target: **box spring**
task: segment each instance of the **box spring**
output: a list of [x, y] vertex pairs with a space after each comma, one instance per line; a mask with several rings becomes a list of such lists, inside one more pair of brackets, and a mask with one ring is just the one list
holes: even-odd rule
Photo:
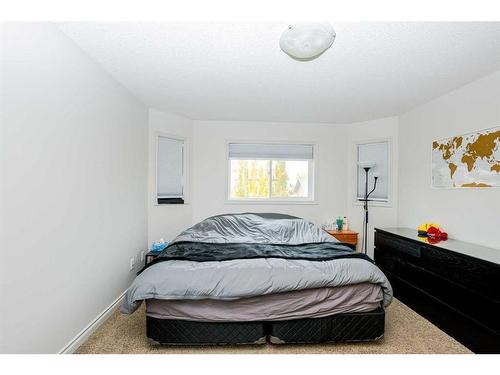
[[267, 322], [203, 322], [179, 320], [161, 319], [146, 316], [147, 336], [151, 344], [178, 345], [218, 345], [241, 344], [263, 344], [269, 342], [275, 344], [298, 343], [345, 342], [368, 341], [375, 341], [383, 336], [385, 324], [385, 312], [381, 307], [370, 312], [350, 313], [337, 314], [321, 318], [312, 318]]

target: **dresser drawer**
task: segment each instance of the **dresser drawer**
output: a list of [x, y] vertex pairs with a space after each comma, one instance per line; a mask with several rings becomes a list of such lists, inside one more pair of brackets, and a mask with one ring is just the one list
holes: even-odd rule
[[455, 309], [438, 301], [428, 294], [412, 286], [399, 278], [387, 273], [389, 279], [394, 290], [394, 296], [413, 310], [430, 321], [441, 329], [476, 353], [500, 353], [500, 335], [485, 327], [476, 321], [468, 318]]
[[333, 230], [326, 230], [326, 232], [335, 238], [342, 243], [353, 245], [357, 245], [357, 241], [358, 233], [353, 231], [345, 230], [341, 231]]
[[[406, 259], [395, 254], [391, 254], [386, 251], [375, 249], [375, 262], [383, 271], [399, 277], [412, 286], [432, 296], [443, 303], [461, 312], [465, 315], [480, 322], [493, 331], [500, 334], [500, 303], [481, 293], [476, 292], [467, 288], [466, 286], [458, 284], [444, 278], [439, 275], [422, 268], [412, 263], [411, 259]], [[394, 286], [395, 294], [398, 287]]]
[[375, 232], [375, 247], [381, 249], [388, 251], [394, 251], [400, 255], [409, 257], [414, 258], [421, 258], [421, 250], [422, 246], [416, 243], [385, 234], [380, 232]]
[[500, 267], [494, 267], [488, 263], [455, 253], [429, 247], [425, 247], [422, 251], [421, 256], [422, 256], [421, 263], [426, 269], [439, 275], [444, 278], [461, 285], [478, 293], [500, 302]]
[[335, 234], [334, 237], [338, 240], [343, 243], [352, 244], [354, 245], [357, 244], [357, 235], [353, 234]]

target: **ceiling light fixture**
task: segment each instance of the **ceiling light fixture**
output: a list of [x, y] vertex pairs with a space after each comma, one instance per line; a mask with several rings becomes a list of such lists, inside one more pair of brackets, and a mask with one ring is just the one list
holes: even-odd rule
[[289, 25], [280, 38], [280, 48], [291, 57], [297, 60], [304, 61], [309, 61], [318, 57], [332, 45], [335, 39], [336, 35], [335, 31], [330, 23], [326, 22], [317, 22], [313, 23], [300, 23]]

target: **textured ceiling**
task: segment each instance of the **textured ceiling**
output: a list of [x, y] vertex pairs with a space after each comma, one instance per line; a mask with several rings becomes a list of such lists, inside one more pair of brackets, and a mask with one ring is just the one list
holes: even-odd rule
[[244, 120], [345, 123], [397, 115], [476, 79], [500, 69], [500, 23], [333, 23], [337, 36], [334, 45], [315, 61], [301, 62], [292, 59], [279, 49], [279, 37], [288, 24], [280, 23], [65, 23], [58, 26], [104, 68], [141, 100], [151, 107], [180, 114], [193, 119], [214, 120]]

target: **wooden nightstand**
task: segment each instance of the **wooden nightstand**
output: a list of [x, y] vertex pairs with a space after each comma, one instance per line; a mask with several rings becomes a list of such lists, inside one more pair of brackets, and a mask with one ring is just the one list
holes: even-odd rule
[[354, 250], [356, 249], [358, 233], [353, 231], [347, 230], [338, 231], [336, 230], [326, 230], [327, 234], [328, 233], [334, 237], [341, 242], [346, 244], [353, 245], [351, 246]]

